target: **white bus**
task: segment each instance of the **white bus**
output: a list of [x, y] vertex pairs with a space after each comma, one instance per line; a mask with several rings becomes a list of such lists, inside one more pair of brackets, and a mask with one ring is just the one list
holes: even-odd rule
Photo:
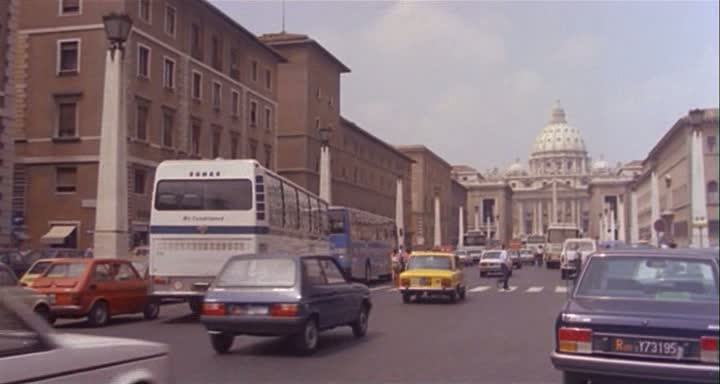
[[314, 252], [329, 255], [327, 203], [315, 195], [265, 168], [254, 160], [180, 160], [161, 162], [156, 171], [150, 229], [149, 270], [153, 277], [152, 295], [160, 299], [170, 298], [187, 300], [192, 310], [197, 312], [204, 294], [216, 274], [229, 257], [236, 254], [278, 252]]
[[559, 269], [561, 265], [561, 254], [564, 242], [568, 239], [574, 239], [582, 237], [582, 231], [577, 225], [571, 224], [551, 224], [547, 230], [543, 256], [545, 264], [548, 269], [552, 268]]
[[488, 238], [487, 232], [482, 230], [467, 230], [463, 236], [463, 241], [459, 250], [466, 251], [473, 263], [479, 262], [482, 254], [485, 250], [492, 247], [492, 240]]

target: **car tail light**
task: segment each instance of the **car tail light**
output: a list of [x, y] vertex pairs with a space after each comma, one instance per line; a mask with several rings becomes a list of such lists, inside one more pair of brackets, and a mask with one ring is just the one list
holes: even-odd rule
[[223, 303], [203, 303], [202, 310], [202, 315], [213, 316], [225, 316], [225, 307]]
[[401, 286], [405, 287], [409, 287], [410, 285], [410, 279], [401, 279]]
[[443, 278], [441, 282], [441, 284], [443, 288], [447, 288], [451, 287], [452, 284], [451, 279]]
[[557, 330], [558, 344], [558, 348], [559, 352], [582, 353], [588, 354], [592, 353], [592, 330], [583, 328], [570, 328], [562, 327]]
[[297, 316], [299, 308], [297, 304], [274, 304], [270, 306], [270, 315], [274, 317], [292, 317]]
[[700, 340], [700, 348], [701, 346], [700, 358], [702, 362], [719, 363], [718, 342], [718, 338], [716, 337], [703, 336]]

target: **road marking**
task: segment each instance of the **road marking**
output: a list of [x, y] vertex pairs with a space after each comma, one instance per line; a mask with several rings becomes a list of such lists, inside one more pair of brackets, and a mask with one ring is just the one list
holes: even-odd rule
[[392, 287], [388, 285], [380, 285], [382, 286], [378, 286], [370, 288], [368, 289], [371, 291], [375, 291], [382, 290]]
[[563, 286], [556, 286], [555, 291], [557, 293], [566, 293], [567, 291], [567, 287]]
[[490, 286], [480, 286], [473, 288], [468, 291], [472, 293], [478, 292], [482, 292], [486, 290], [490, 289]]
[[509, 288], [508, 290], [504, 290], [501, 288], [498, 289], [498, 292], [506, 293], [507, 292], [511, 292], [515, 291], [518, 287], [514, 286], [509, 286]]
[[388, 289], [387, 292], [396, 292], [400, 289], [396, 287], [394, 288]]
[[530, 293], [536, 293], [540, 292], [545, 288], [541, 286], [536, 286], [528, 288], [525, 292]]

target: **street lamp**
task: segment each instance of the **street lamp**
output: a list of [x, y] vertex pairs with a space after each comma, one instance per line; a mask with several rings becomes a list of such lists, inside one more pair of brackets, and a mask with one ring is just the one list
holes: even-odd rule
[[324, 127], [319, 129], [319, 134], [321, 146], [325, 147], [329, 146], [329, 144], [330, 128], [326, 127]]
[[329, 139], [331, 128], [329, 127], [324, 127], [319, 129], [320, 147], [320, 155], [319, 196], [329, 204], [331, 204], [331, 169], [330, 156]]
[[[132, 25], [131, 18], [123, 14], [112, 13], [102, 17], [109, 44], [106, 59], [104, 77], [98, 169], [98, 177], [95, 219], [94, 244], [94, 254], [99, 257], [108, 258], [127, 257], [129, 243], [128, 228], [128, 192], [127, 139], [125, 119], [125, 97], [123, 87], [123, 70], [122, 65], [124, 45], [128, 38]], [[116, 57], [115, 53], [119, 49], [122, 54]]]

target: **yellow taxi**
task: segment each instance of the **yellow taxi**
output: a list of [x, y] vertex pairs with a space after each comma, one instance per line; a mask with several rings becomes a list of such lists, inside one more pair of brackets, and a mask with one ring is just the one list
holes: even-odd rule
[[460, 259], [451, 253], [439, 252], [413, 252], [409, 257], [406, 270], [399, 275], [399, 287], [404, 303], [409, 303], [413, 298], [419, 298], [425, 296], [446, 296], [454, 303], [459, 299], [464, 299], [466, 295], [466, 285]]

